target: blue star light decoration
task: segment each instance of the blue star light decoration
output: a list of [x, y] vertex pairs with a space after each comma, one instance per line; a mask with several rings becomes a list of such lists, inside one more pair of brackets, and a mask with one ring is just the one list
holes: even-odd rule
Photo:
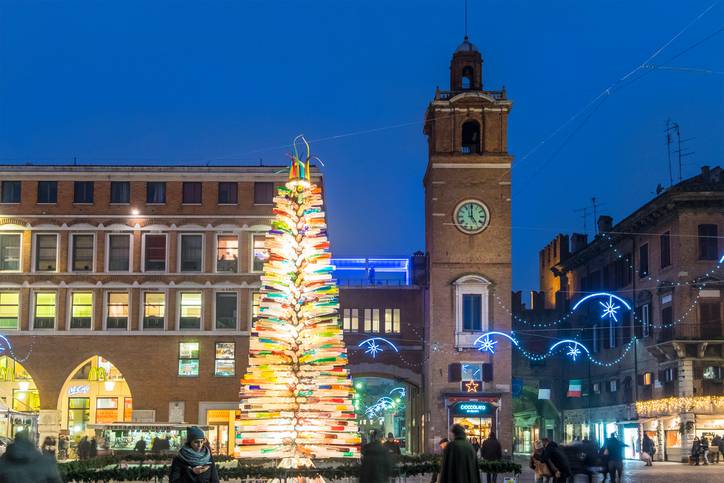
[[378, 344], [374, 341], [369, 341], [367, 344], [368, 347], [365, 353], [371, 354], [372, 357], [375, 358], [377, 353], [379, 353], [383, 351], [379, 344]]
[[615, 322], [619, 322], [616, 316], [618, 311], [621, 307], [614, 303], [613, 297], [609, 297], [609, 300], [606, 302], [598, 302], [603, 308], [603, 312], [601, 316], [601, 319], [608, 317], [612, 318]]
[[486, 351], [491, 353], [492, 354], [496, 353], [495, 352], [495, 346], [497, 343], [497, 341], [493, 341], [490, 337], [487, 337], [482, 340], [480, 344], [479, 351], [484, 352]]
[[569, 345], [568, 347], [568, 351], [566, 355], [567, 355], [572, 358], [573, 361], [576, 361], [577, 358], [581, 353], [580, 349], [575, 344], [573, 345]]

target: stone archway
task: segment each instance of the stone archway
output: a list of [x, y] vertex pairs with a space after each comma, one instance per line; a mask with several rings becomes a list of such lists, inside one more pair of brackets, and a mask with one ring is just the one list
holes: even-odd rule
[[0, 436], [12, 438], [18, 430], [32, 430], [40, 410], [40, 393], [33, 377], [22, 363], [6, 355], [0, 355], [0, 410]]

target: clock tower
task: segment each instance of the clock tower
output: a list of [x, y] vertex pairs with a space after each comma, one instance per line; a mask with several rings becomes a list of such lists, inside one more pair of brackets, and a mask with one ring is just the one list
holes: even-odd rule
[[452, 56], [450, 68], [450, 91], [437, 90], [426, 112], [424, 130], [429, 146], [428, 163], [424, 179], [426, 224], [426, 249], [429, 259], [429, 275], [425, 299], [426, 356], [424, 369], [425, 401], [424, 436], [426, 451], [433, 451], [441, 438], [447, 437], [450, 426], [456, 422], [465, 426], [469, 437], [485, 438], [493, 430], [509, 455], [512, 450], [511, 361], [511, 341], [501, 335], [482, 336], [492, 330], [510, 334], [511, 262], [510, 172], [512, 158], [507, 149], [507, 122], [512, 103], [507, 99], [505, 90], [484, 90], [482, 71], [483, 59], [477, 48], [465, 37]]

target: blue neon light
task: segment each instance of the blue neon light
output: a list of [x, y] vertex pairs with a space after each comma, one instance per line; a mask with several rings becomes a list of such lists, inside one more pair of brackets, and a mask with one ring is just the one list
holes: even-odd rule
[[624, 305], [626, 309], [631, 310], [631, 306], [627, 303], [628, 302], [617, 295], [605, 292], [597, 293], [591, 294], [583, 298], [576, 303], [572, 309], [574, 311], [584, 302], [592, 298], [599, 297], [608, 297], [612, 303], [611, 299], [616, 300]]
[[724, 263], [724, 256], [723, 254], [719, 261], [719, 265], [720, 264]]
[[365, 352], [369, 354], [374, 358], [376, 358], [377, 353], [383, 352], [382, 346], [376, 342], [379, 341], [383, 342], [389, 345], [395, 352], [399, 352], [398, 348], [394, 344], [388, 340], [384, 338], [378, 337], [374, 337], [365, 340], [359, 343], [357, 347], [365, 348], [365, 344], [367, 346]]
[[[574, 340], [568, 339], [558, 341], [558, 342], [554, 344], [549, 348], [548, 352], [553, 352], [554, 349], [559, 346], [566, 343], [571, 344], [575, 348], [580, 347], [585, 351], [587, 355], [590, 355], [590, 351], [586, 346], [579, 342]], [[572, 356], [570, 346], [569, 347], [569, 352], [566, 354]], [[574, 359], [575, 361], [575, 356]]]
[[491, 331], [485, 333], [480, 336], [474, 341], [473, 345], [478, 346], [478, 350], [482, 352], [489, 352], [494, 355], [495, 351], [495, 346], [497, 343], [497, 341], [492, 341], [489, 337], [495, 335], [502, 336], [508, 339], [516, 346], [520, 345], [517, 340], [508, 334], [502, 332], [496, 331]]

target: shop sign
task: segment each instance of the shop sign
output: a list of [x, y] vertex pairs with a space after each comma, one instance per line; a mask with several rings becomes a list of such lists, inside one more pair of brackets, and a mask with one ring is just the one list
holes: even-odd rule
[[479, 415], [487, 413], [492, 407], [492, 405], [483, 402], [475, 401], [469, 401], [463, 402], [456, 403], [453, 409], [454, 414], [459, 415]]
[[72, 396], [80, 394], [86, 394], [90, 392], [90, 386], [88, 385], [82, 385], [78, 386], [72, 386], [68, 388], [68, 396]]

